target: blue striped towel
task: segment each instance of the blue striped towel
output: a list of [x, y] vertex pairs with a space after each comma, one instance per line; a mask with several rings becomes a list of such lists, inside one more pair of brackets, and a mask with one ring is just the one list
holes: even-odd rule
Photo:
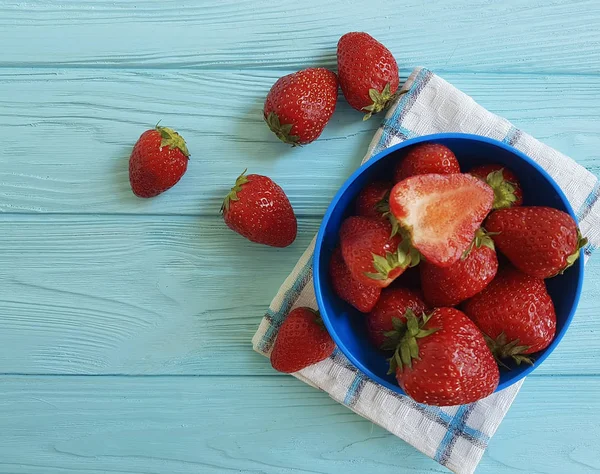
[[[418, 404], [407, 397], [396, 394], [379, 385], [357, 370], [337, 349], [330, 358], [294, 374], [297, 378], [328, 393], [333, 399], [347, 406], [358, 414], [381, 426], [456, 473], [465, 474], [474, 472], [491, 438], [507, 412], [523, 381], [470, 405], [438, 408]], [[507, 143], [522, 151], [543, 166], [562, 188], [578, 215], [582, 233], [590, 240], [585, 249], [585, 262], [600, 243], [600, 204], [598, 200], [600, 184], [595, 176], [566, 156], [538, 141], [515, 127], [508, 121], [489, 112], [471, 98], [425, 68], [416, 68], [402, 87], [407, 91], [389, 111], [373, 139], [363, 162], [386, 148], [413, 137], [442, 132], [462, 132], [487, 136]], [[254, 350], [268, 357], [281, 322], [291, 309], [297, 306], [317, 307], [312, 282], [312, 260], [314, 239], [274, 298], [253, 339]]]

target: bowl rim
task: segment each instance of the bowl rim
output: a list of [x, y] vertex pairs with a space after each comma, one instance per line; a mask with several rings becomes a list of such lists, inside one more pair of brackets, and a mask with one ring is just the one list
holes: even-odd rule
[[[349, 176], [332, 199], [321, 222], [315, 243], [313, 258], [313, 285], [319, 310], [325, 325], [337, 346], [356, 368], [375, 382], [397, 393], [405, 395], [404, 391], [396, 384], [392, 384], [376, 375], [357, 359], [340, 340], [326, 313], [323, 296], [321, 289], [321, 278], [318, 263], [321, 259], [321, 252], [325, 235], [325, 229], [341, 197], [355, 180], [366, 170], [395, 151], [420, 143], [446, 139], [458, 139], [481, 142], [501, 148], [515, 155], [525, 161], [535, 169], [548, 181], [563, 203], [564, 207], [579, 226], [578, 220], [572, 207], [561, 188], [545, 169], [524, 153], [508, 144], [492, 138], [478, 135], [462, 133], [437, 133], [411, 138], [381, 151], [364, 163]], [[543, 363], [546, 358], [553, 352], [565, 335], [571, 323], [579, 303], [584, 279], [583, 249], [581, 249], [579, 258], [577, 262], [578, 268], [577, 284], [573, 304], [561, 331], [556, 334], [554, 340], [535, 361], [534, 365], [528, 367], [514, 377], [499, 384], [495, 392], [502, 390], [514, 384], [528, 375]]]

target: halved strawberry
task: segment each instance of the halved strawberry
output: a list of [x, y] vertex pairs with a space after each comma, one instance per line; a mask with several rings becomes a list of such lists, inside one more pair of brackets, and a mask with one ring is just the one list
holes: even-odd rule
[[340, 229], [340, 244], [344, 261], [355, 279], [367, 285], [382, 287], [386, 287], [410, 265], [416, 265], [418, 261], [418, 253], [408, 247], [408, 242], [402, 240], [400, 235], [392, 235], [392, 226], [388, 221], [357, 216], [346, 218]]
[[469, 246], [483, 220], [491, 210], [494, 197], [491, 187], [479, 179], [467, 174], [428, 174], [410, 177], [395, 185], [390, 194], [390, 208], [392, 213], [411, 238], [412, 244], [429, 262], [439, 266], [449, 266], [458, 261]]

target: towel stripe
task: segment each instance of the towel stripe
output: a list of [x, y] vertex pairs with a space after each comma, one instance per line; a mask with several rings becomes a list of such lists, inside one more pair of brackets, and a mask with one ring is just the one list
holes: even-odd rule
[[585, 219], [598, 200], [600, 193], [600, 180], [597, 179], [590, 193], [580, 208], [576, 213], [579, 221]]
[[289, 312], [307, 283], [312, 279], [312, 258], [309, 258], [307, 262], [300, 271], [297, 279], [285, 294], [279, 309], [275, 311], [268, 307], [265, 317], [270, 323], [259, 344], [258, 349], [263, 352], [268, 352], [272, 344], [280, 326], [284, 318]]
[[460, 406], [450, 425], [435, 454], [434, 459], [436, 461], [443, 465], [446, 465], [456, 441], [464, 429], [467, 420], [474, 407], [474, 404]]
[[[421, 92], [433, 76], [432, 72], [423, 68], [417, 75], [408, 91], [402, 96], [391, 117], [383, 121], [391, 127], [386, 130], [385, 128], [376, 147], [373, 150], [372, 156], [389, 147], [390, 142], [393, 137], [398, 137], [404, 139], [413, 133], [400, 125], [406, 114], [412, 107]], [[394, 133], [387, 133], [395, 130], [401, 131], [401, 135]]]

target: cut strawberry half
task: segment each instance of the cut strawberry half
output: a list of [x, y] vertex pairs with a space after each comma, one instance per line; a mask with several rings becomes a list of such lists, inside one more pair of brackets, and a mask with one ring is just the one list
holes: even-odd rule
[[412, 244], [430, 263], [443, 267], [449, 266], [458, 261], [469, 246], [482, 222], [492, 208], [494, 193], [491, 187], [479, 179], [467, 174], [426, 174], [408, 178], [395, 185], [390, 195], [390, 208], [392, 213], [411, 238]]

